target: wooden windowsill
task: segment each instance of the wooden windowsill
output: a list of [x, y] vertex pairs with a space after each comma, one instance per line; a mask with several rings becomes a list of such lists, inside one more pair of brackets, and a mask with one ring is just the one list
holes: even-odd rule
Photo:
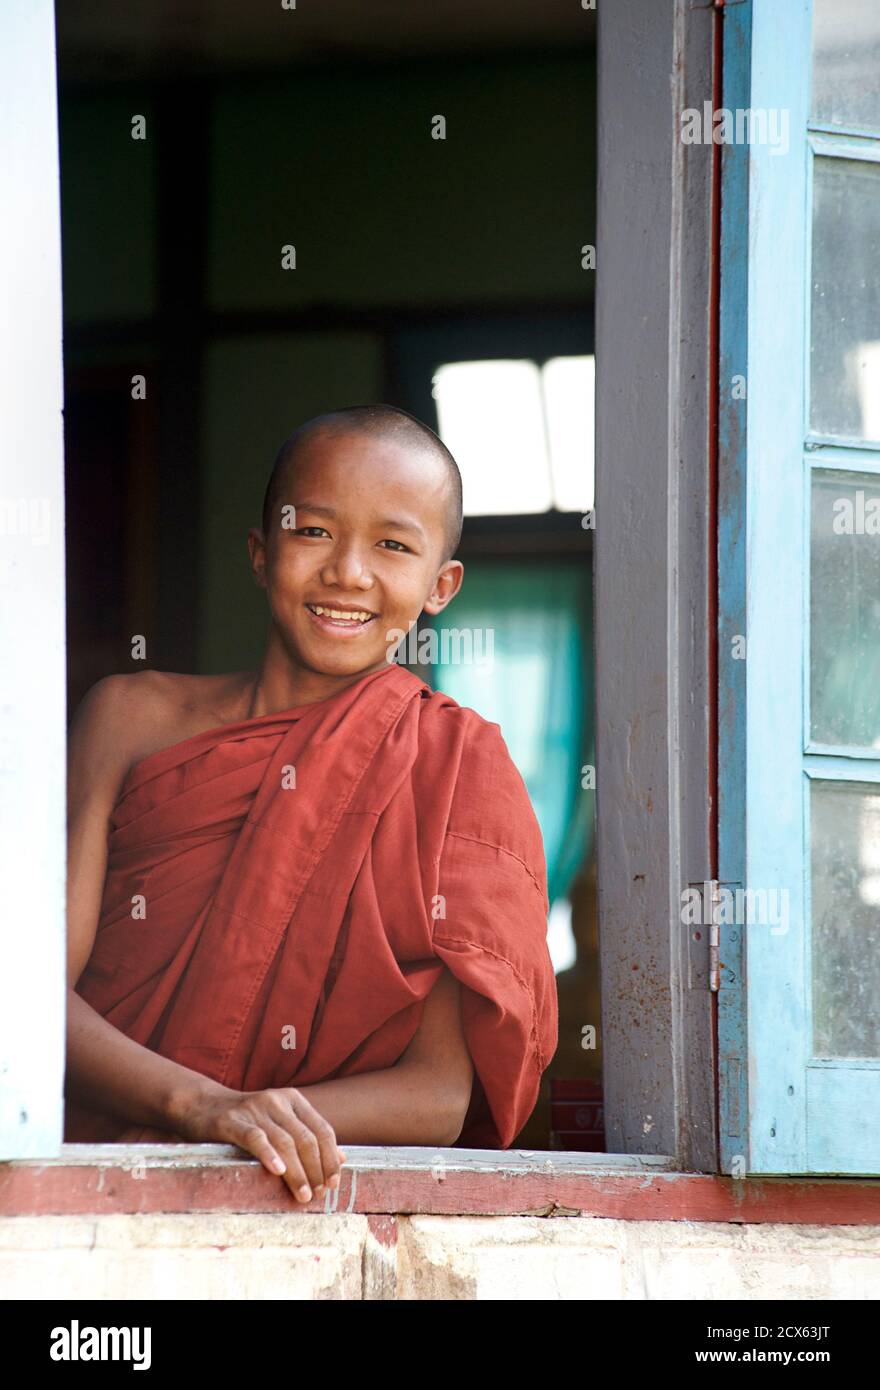
[[231, 1145], [148, 1144], [63, 1145], [59, 1158], [16, 1160], [0, 1163], [0, 1215], [259, 1212], [303, 1211], [312, 1213], [587, 1216], [637, 1220], [673, 1220], [753, 1223], [880, 1224], [880, 1181], [864, 1178], [745, 1178], [681, 1172], [670, 1157], [578, 1153], [349, 1146], [337, 1201], [331, 1205], [330, 1194], [307, 1205], [297, 1204], [282, 1181]]

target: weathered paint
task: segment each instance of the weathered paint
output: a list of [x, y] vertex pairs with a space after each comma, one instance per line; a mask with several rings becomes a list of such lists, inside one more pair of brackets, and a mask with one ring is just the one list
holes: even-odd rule
[[[718, 373], [719, 429], [718, 486], [718, 881], [733, 884], [745, 882], [745, 806], [746, 662], [733, 658], [734, 637], [746, 634], [746, 553], [745, 490], [747, 437], [746, 401], [733, 396], [730, 385], [735, 376], [747, 375], [749, 182], [747, 145], [722, 145], [722, 193], [720, 343]], [[718, 996], [719, 1135], [721, 1171], [728, 1173], [737, 1155], [748, 1168], [747, 1044], [744, 945], [741, 931], [722, 926], [720, 940], [721, 969]], [[751, 0], [724, 10], [722, 106], [747, 109], [750, 103]]]
[[716, 1163], [712, 1001], [707, 990], [690, 987], [688, 932], [681, 920], [681, 893], [688, 882], [711, 878], [709, 759], [709, 426], [712, 203], [712, 149], [680, 140], [680, 112], [712, 98], [714, 13], [681, 0], [616, 0], [604, 9], [599, 27], [599, 164], [597, 314], [597, 524], [595, 542], [597, 793], [597, 843], [602, 985], [603, 1073], [608, 1147], [618, 1152], [660, 1151], [676, 1155], [678, 1166], [713, 1171]]
[[[831, 1060], [812, 1057], [809, 823], [809, 781], [816, 776], [880, 782], [877, 758], [862, 751], [809, 747], [809, 508], [812, 471], [832, 465], [880, 471], [880, 453], [808, 436], [811, 189], [814, 154], [878, 160], [880, 139], [810, 129], [811, 0], [751, 0], [726, 12], [725, 106], [788, 112], [789, 151], [777, 154], [761, 143], [725, 148], [720, 392], [736, 371], [747, 379], [747, 402], [730, 400], [721, 413], [719, 677], [720, 823], [719, 879], [788, 894], [790, 929], [778, 933], [759, 923], [722, 928], [719, 1015], [722, 1169], [752, 1173], [877, 1174], [880, 1170], [880, 1066], [876, 1060]], [[731, 661], [730, 639], [736, 632], [747, 637], [746, 661]]]
[[880, 1230], [876, 1225], [824, 1226], [770, 1223], [639, 1221], [592, 1217], [546, 1220], [536, 1217], [413, 1215], [396, 1217], [397, 1243], [385, 1247], [373, 1238], [370, 1217], [274, 1213], [0, 1217], [0, 1300], [98, 1300], [105, 1309], [134, 1301], [269, 1300], [275, 1307], [294, 1301], [457, 1300], [502, 1301], [682, 1300], [694, 1304], [693, 1323], [705, 1301], [771, 1300], [781, 1319], [785, 1300], [871, 1300], [880, 1296]]
[[807, 1179], [735, 1179], [669, 1170], [666, 1158], [638, 1158], [625, 1162], [586, 1162], [583, 1155], [542, 1155], [454, 1150], [369, 1150], [350, 1145], [336, 1208], [319, 1199], [299, 1207], [283, 1183], [256, 1162], [220, 1145], [209, 1159], [200, 1147], [131, 1145], [114, 1158], [108, 1155], [109, 1146], [83, 1153], [77, 1162], [22, 1160], [0, 1166], [0, 1216], [154, 1213], [298, 1213], [335, 1219], [369, 1213], [371, 1238], [379, 1247], [393, 1247], [398, 1235], [394, 1215], [420, 1213], [560, 1217], [590, 1216], [639, 1221], [786, 1223], [825, 1225], [880, 1224], [880, 1182]]
[[805, 1172], [806, 1102], [803, 1070], [805, 979], [804, 835], [801, 768], [803, 554], [800, 523], [805, 503], [801, 462], [804, 412], [803, 343], [806, 330], [806, 134], [810, 72], [810, 0], [789, 0], [782, 5], [753, 0], [751, 106], [789, 109], [790, 141], [788, 154], [774, 157], [767, 146], [750, 145], [749, 298], [748, 358], [747, 605], [746, 873], [748, 886], [788, 890], [792, 928], [783, 936], [758, 925], [748, 927], [747, 958], [750, 1156], [750, 1172]]

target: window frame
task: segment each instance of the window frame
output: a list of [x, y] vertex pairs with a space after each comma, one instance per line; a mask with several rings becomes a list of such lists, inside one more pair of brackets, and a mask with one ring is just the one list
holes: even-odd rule
[[0, 317], [0, 428], [4, 503], [46, 504], [48, 531], [43, 544], [32, 535], [0, 536], [0, 646], [16, 658], [0, 662], [0, 826], [3, 967], [0, 980], [0, 1158], [55, 1153], [61, 1140], [64, 1055], [66, 795], [65, 611], [61, 257], [53, 0], [17, 0], [4, 10], [0, 65], [0, 106], [5, 117], [0, 145], [0, 185], [15, 215], [0, 219], [0, 251], [6, 312]]
[[[719, 18], [710, 6], [690, 7], [688, 0], [616, 0], [599, 17], [599, 204], [596, 321], [603, 352], [597, 360], [597, 527], [594, 555], [597, 609], [597, 683], [598, 859], [603, 1001], [604, 1085], [609, 1154], [524, 1154], [531, 1173], [571, 1159], [596, 1174], [622, 1163], [644, 1178], [644, 1165], [714, 1174], [716, 1170], [713, 1004], [680, 924], [681, 884], [711, 878], [713, 865], [713, 575], [707, 538], [713, 527], [713, 415], [715, 156], [714, 149], [681, 144], [679, 112], [714, 96]], [[45, 895], [57, 946], [63, 921], [58, 900], [63, 852], [53, 829], [51, 891]], [[63, 1068], [63, 1031], [58, 1027], [38, 1051], [51, 1090]], [[61, 1119], [59, 1091], [54, 1129], [45, 1130], [38, 1151], [75, 1159], [74, 1146], [51, 1147]], [[54, 701], [52, 746], [64, 739], [63, 696]], [[60, 312], [47, 351], [55, 369], [60, 366]], [[63, 951], [51, 960], [51, 991], [63, 988]], [[60, 266], [57, 207], [51, 226], [53, 266]], [[52, 815], [56, 821], [64, 790], [61, 777], [52, 785]], [[505, 1169], [508, 1159], [488, 1151], [473, 1160], [477, 1168], [489, 1160]], [[50, 0], [39, 0], [40, 23], [52, 25]], [[104, 1146], [110, 1167], [121, 1158], [115, 1146]], [[57, 182], [57, 148], [49, 175]], [[54, 49], [51, 106], [55, 114]], [[63, 568], [55, 600], [63, 595]]]
[[606, 1136], [613, 1151], [673, 1153], [681, 1169], [717, 1172], [715, 1003], [708, 985], [708, 941], [693, 941], [681, 922], [682, 890], [716, 877], [715, 541], [716, 391], [719, 155], [716, 145], [683, 144], [679, 124], [684, 109], [720, 104], [722, 11], [681, 0], [617, 0], [599, 11], [599, 181], [597, 259], [595, 622], [596, 637], [597, 846]]
[[392, 1244], [398, 1217], [406, 1215], [588, 1217], [633, 1221], [674, 1221], [749, 1224], [788, 1223], [826, 1228], [839, 1225], [876, 1226], [880, 1223], [880, 1185], [851, 1180], [757, 1179], [746, 1184], [719, 1175], [677, 1172], [673, 1158], [553, 1153], [535, 1162], [537, 1154], [478, 1150], [347, 1147], [348, 1161], [335, 1199], [328, 1193], [304, 1207], [294, 1202], [284, 1184], [269, 1178], [260, 1164], [225, 1145], [68, 1145], [61, 1158], [19, 1161], [0, 1166], [0, 1216], [59, 1216], [150, 1213], [199, 1215], [209, 1221], [212, 1214], [233, 1212], [368, 1217], [375, 1236]]
[[[778, 158], [760, 144], [724, 147], [720, 391], [729, 395], [733, 374], [744, 376], [748, 392], [722, 410], [719, 650], [719, 686], [730, 716], [720, 724], [720, 879], [731, 884], [788, 891], [790, 931], [774, 935], [761, 923], [721, 926], [720, 1053], [721, 1167], [725, 1173], [878, 1175], [876, 1153], [856, 1133], [861, 1110], [856, 1071], [862, 1071], [862, 1103], [872, 1074], [874, 1094], [880, 1096], [880, 1062], [851, 1068], [811, 1057], [809, 961], [810, 906], [809, 797], [811, 781], [830, 775], [834, 781], [880, 782], [876, 753], [811, 743], [809, 736], [810, 491], [816, 470], [879, 471], [877, 450], [866, 443], [813, 434], [809, 417], [812, 190], [816, 154], [880, 161], [879, 139], [842, 126], [831, 129], [811, 118], [812, 0], [749, 0], [728, 13], [724, 60], [732, 107], [786, 110], [790, 124], [788, 153]], [[736, 634], [747, 636], [746, 661], [732, 656], [731, 641]], [[797, 364], [779, 391], [779, 362]], [[744, 248], [738, 232], [744, 224], [750, 231]], [[811, 1105], [823, 1122], [808, 1124]], [[832, 1137], [846, 1134], [841, 1148]]]

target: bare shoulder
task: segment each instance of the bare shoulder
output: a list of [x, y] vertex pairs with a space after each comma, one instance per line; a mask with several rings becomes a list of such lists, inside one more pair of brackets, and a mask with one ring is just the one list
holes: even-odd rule
[[152, 670], [138, 673], [113, 675], [98, 681], [83, 697], [71, 725], [69, 747], [71, 775], [85, 786], [103, 785], [110, 791], [118, 790], [131, 766], [144, 757], [223, 720], [223, 711], [227, 708], [236, 677], [197, 676]]
[[97, 682], [83, 697], [71, 723], [68, 747], [71, 776], [82, 785], [120, 783], [138, 749], [149, 736], [149, 731], [167, 720], [171, 696], [167, 673], [148, 671], [143, 673], [111, 675]]

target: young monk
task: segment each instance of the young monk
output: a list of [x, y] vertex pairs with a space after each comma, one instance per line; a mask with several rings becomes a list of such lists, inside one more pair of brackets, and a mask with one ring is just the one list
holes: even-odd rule
[[92, 688], [77, 712], [70, 738], [69, 962], [66, 1141], [167, 1140], [235, 1143], [280, 1176], [302, 1203], [339, 1184], [344, 1144], [508, 1146], [526, 1122], [557, 1041], [557, 1001], [546, 939], [548, 902], [542, 839], [526, 791], [497, 727], [393, 662], [396, 646], [422, 613], [441, 614], [460, 588], [461, 479], [452, 457], [434, 433], [403, 411], [379, 405], [336, 411], [302, 425], [280, 449], [267, 489], [262, 524], [247, 535], [252, 571], [269, 604], [268, 638], [258, 670], [210, 677], [153, 672], [107, 678]]

